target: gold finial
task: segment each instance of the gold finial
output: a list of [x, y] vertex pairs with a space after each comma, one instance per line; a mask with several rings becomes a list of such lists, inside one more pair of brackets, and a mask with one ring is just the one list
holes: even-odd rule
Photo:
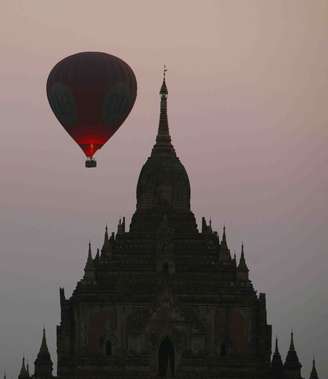
[[165, 80], [167, 69], [166, 65], [164, 63], [163, 76], [164, 81]]

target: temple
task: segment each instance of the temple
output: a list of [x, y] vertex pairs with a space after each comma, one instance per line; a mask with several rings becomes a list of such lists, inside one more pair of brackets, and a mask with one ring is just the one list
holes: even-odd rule
[[[190, 184], [187, 172], [177, 155], [170, 136], [167, 109], [168, 92], [165, 73], [160, 91], [160, 113], [158, 130], [154, 146], [140, 173], [136, 193], [136, 208], [128, 228], [124, 217], [119, 220], [116, 231], [109, 233], [106, 225], [103, 246], [94, 253], [90, 242], [88, 248], [84, 274], [70, 297], [66, 298], [64, 289], [60, 288], [61, 321], [57, 328], [57, 379], [142, 379], [163, 378], [192, 379], [301, 379], [301, 364], [297, 356], [292, 333], [289, 350], [284, 363], [279, 352], [277, 339], [272, 356], [272, 332], [267, 320], [266, 297], [264, 293], [257, 294], [250, 279], [246, 248], [242, 245], [239, 259], [231, 255], [226, 228], [220, 234], [212, 229], [212, 224], [203, 217], [200, 231], [190, 205]], [[52, 361], [47, 346], [45, 330], [43, 330], [41, 347], [35, 362], [34, 374], [30, 374], [24, 359], [18, 378], [54, 379]], [[318, 379], [314, 360], [310, 379]]]

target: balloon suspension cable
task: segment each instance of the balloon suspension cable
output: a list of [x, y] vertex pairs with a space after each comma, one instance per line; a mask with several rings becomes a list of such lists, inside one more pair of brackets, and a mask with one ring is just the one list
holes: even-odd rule
[[92, 157], [88, 157], [86, 161], [85, 162], [85, 167], [88, 168], [92, 168], [97, 166], [97, 161]]

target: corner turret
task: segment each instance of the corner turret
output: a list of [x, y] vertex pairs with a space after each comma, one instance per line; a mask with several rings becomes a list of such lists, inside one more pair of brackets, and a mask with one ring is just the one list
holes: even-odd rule
[[237, 270], [237, 277], [239, 280], [246, 281], [249, 279], [248, 272], [249, 274], [249, 270], [247, 266], [244, 254], [244, 245], [242, 244], [241, 250], [241, 254], [240, 259]]
[[288, 379], [301, 379], [301, 368], [302, 366], [299, 360], [295, 349], [294, 343], [294, 339], [293, 330], [291, 333], [291, 337], [289, 351], [288, 351], [284, 365], [284, 370], [285, 378]]
[[207, 224], [205, 217], [202, 217], [202, 219], [201, 230], [202, 234], [213, 234], [212, 225], [211, 219], [209, 220], [209, 224]]
[[119, 235], [125, 233], [125, 217], [123, 217], [122, 220], [120, 218], [119, 221], [117, 229], [117, 234]]
[[95, 277], [95, 267], [93, 258], [92, 257], [91, 244], [89, 241], [88, 254], [87, 261], [84, 270], [84, 274], [83, 281], [90, 282], [94, 281]]
[[273, 355], [272, 358], [271, 366], [272, 368], [272, 375], [273, 379], [283, 379], [283, 364], [280, 353], [278, 347], [278, 338], [276, 338], [275, 346], [275, 350]]
[[38, 379], [45, 379], [52, 378], [53, 363], [47, 346], [45, 328], [43, 328], [43, 332], [40, 350], [35, 361], [35, 373], [34, 377]]
[[110, 257], [112, 249], [112, 243], [114, 238], [113, 233], [109, 239], [108, 231], [108, 227], [106, 224], [105, 230], [104, 241], [103, 245], [101, 249], [101, 257]]
[[18, 379], [26, 379], [30, 378], [29, 374], [26, 368], [25, 361], [25, 357], [23, 357], [22, 360], [22, 364], [19, 375], [18, 374]]
[[231, 256], [230, 251], [228, 247], [226, 235], [226, 228], [224, 225], [223, 229], [223, 233], [221, 242], [220, 247], [220, 251], [219, 260], [222, 262], [230, 262], [231, 260]]
[[316, 369], [315, 360], [313, 357], [312, 368], [311, 372], [310, 377], [309, 379], [319, 379], [318, 374]]

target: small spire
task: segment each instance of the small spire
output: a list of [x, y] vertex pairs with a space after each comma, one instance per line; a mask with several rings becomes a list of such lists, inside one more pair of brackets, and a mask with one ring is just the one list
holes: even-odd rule
[[168, 119], [167, 110], [167, 102], [168, 92], [166, 82], [166, 74], [167, 70], [165, 65], [164, 67], [163, 80], [160, 91], [160, 98], [161, 96], [160, 105], [160, 117], [157, 135], [156, 138], [156, 142], [154, 146], [152, 151], [152, 155], [160, 153], [169, 154], [173, 154], [175, 157], [175, 151], [171, 143], [171, 139], [169, 131]]
[[294, 340], [294, 334], [292, 329], [291, 334], [290, 346], [289, 350], [291, 351], [295, 351]]
[[205, 233], [207, 230], [207, 226], [205, 217], [202, 217], [202, 229], [201, 227], [202, 233]]
[[294, 338], [293, 329], [291, 332], [291, 337], [289, 350], [287, 354], [285, 362], [284, 367], [289, 370], [299, 370], [302, 366], [300, 362], [299, 361], [295, 348], [294, 342]]
[[98, 261], [100, 257], [100, 255], [99, 248], [97, 248], [96, 256], [95, 257], [95, 261]]
[[53, 364], [51, 358], [48, 348], [46, 338], [46, 332], [45, 327], [43, 327], [41, 344], [39, 352], [35, 361], [35, 376], [38, 377], [49, 377], [51, 376], [52, 368]]
[[101, 250], [102, 255], [105, 254], [108, 250], [109, 246], [109, 242], [108, 227], [106, 223], [105, 229], [104, 242], [102, 247]]
[[163, 80], [162, 85], [160, 91], [160, 95], [168, 96], [168, 92], [165, 79], [166, 79], [166, 75], [167, 69], [166, 65], [164, 65], [163, 72]]
[[272, 362], [271, 362], [273, 374], [274, 374], [274, 378], [280, 378], [282, 377], [283, 369], [283, 365], [280, 353], [279, 354], [278, 343], [278, 338], [276, 337], [275, 345], [275, 349], [274, 353], [272, 357]]
[[61, 305], [64, 304], [65, 300], [66, 300], [65, 297], [65, 292], [64, 288], [60, 287], [59, 289], [60, 297], [60, 301]]
[[104, 243], [106, 243], [108, 240], [108, 228], [107, 223], [105, 229]]
[[121, 234], [124, 233], [125, 225], [125, 217], [124, 217], [121, 219], [120, 217], [119, 222], [117, 228], [117, 234]]
[[242, 242], [241, 253], [240, 259], [238, 267], [238, 271], [246, 272], [250, 271], [249, 270], [247, 266], [244, 254], [244, 245]]
[[25, 356], [23, 356], [22, 361], [21, 372], [24, 371], [24, 373], [26, 369], [25, 364]]
[[313, 356], [312, 368], [310, 376], [310, 379], [319, 379], [318, 374], [316, 368], [315, 362], [315, 358]]
[[94, 266], [93, 261], [91, 247], [91, 242], [89, 241], [88, 251], [88, 255], [86, 264], [84, 269], [85, 273], [87, 271], [93, 270]]
[[224, 224], [223, 230], [222, 243], [223, 243], [227, 244], [226, 237], [226, 228]]
[[227, 244], [226, 233], [226, 228], [224, 225], [222, 238], [220, 246], [220, 258], [218, 258], [222, 261], [229, 262], [231, 261], [231, 256], [230, 251]]
[[25, 357], [23, 356], [22, 360], [22, 364], [20, 372], [18, 378], [20, 379], [24, 379], [29, 377], [26, 369], [25, 362]]
[[223, 249], [228, 251], [229, 250], [228, 248], [226, 234], [226, 229], [225, 224], [223, 228], [223, 233], [221, 243], [221, 245]]
[[92, 262], [92, 252], [91, 247], [91, 243], [89, 240], [88, 251], [88, 259], [86, 259], [90, 262]]
[[42, 338], [41, 345], [40, 349], [39, 354], [49, 354], [49, 351], [47, 345], [46, 336], [46, 332], [45, 327], [43, 327]]

